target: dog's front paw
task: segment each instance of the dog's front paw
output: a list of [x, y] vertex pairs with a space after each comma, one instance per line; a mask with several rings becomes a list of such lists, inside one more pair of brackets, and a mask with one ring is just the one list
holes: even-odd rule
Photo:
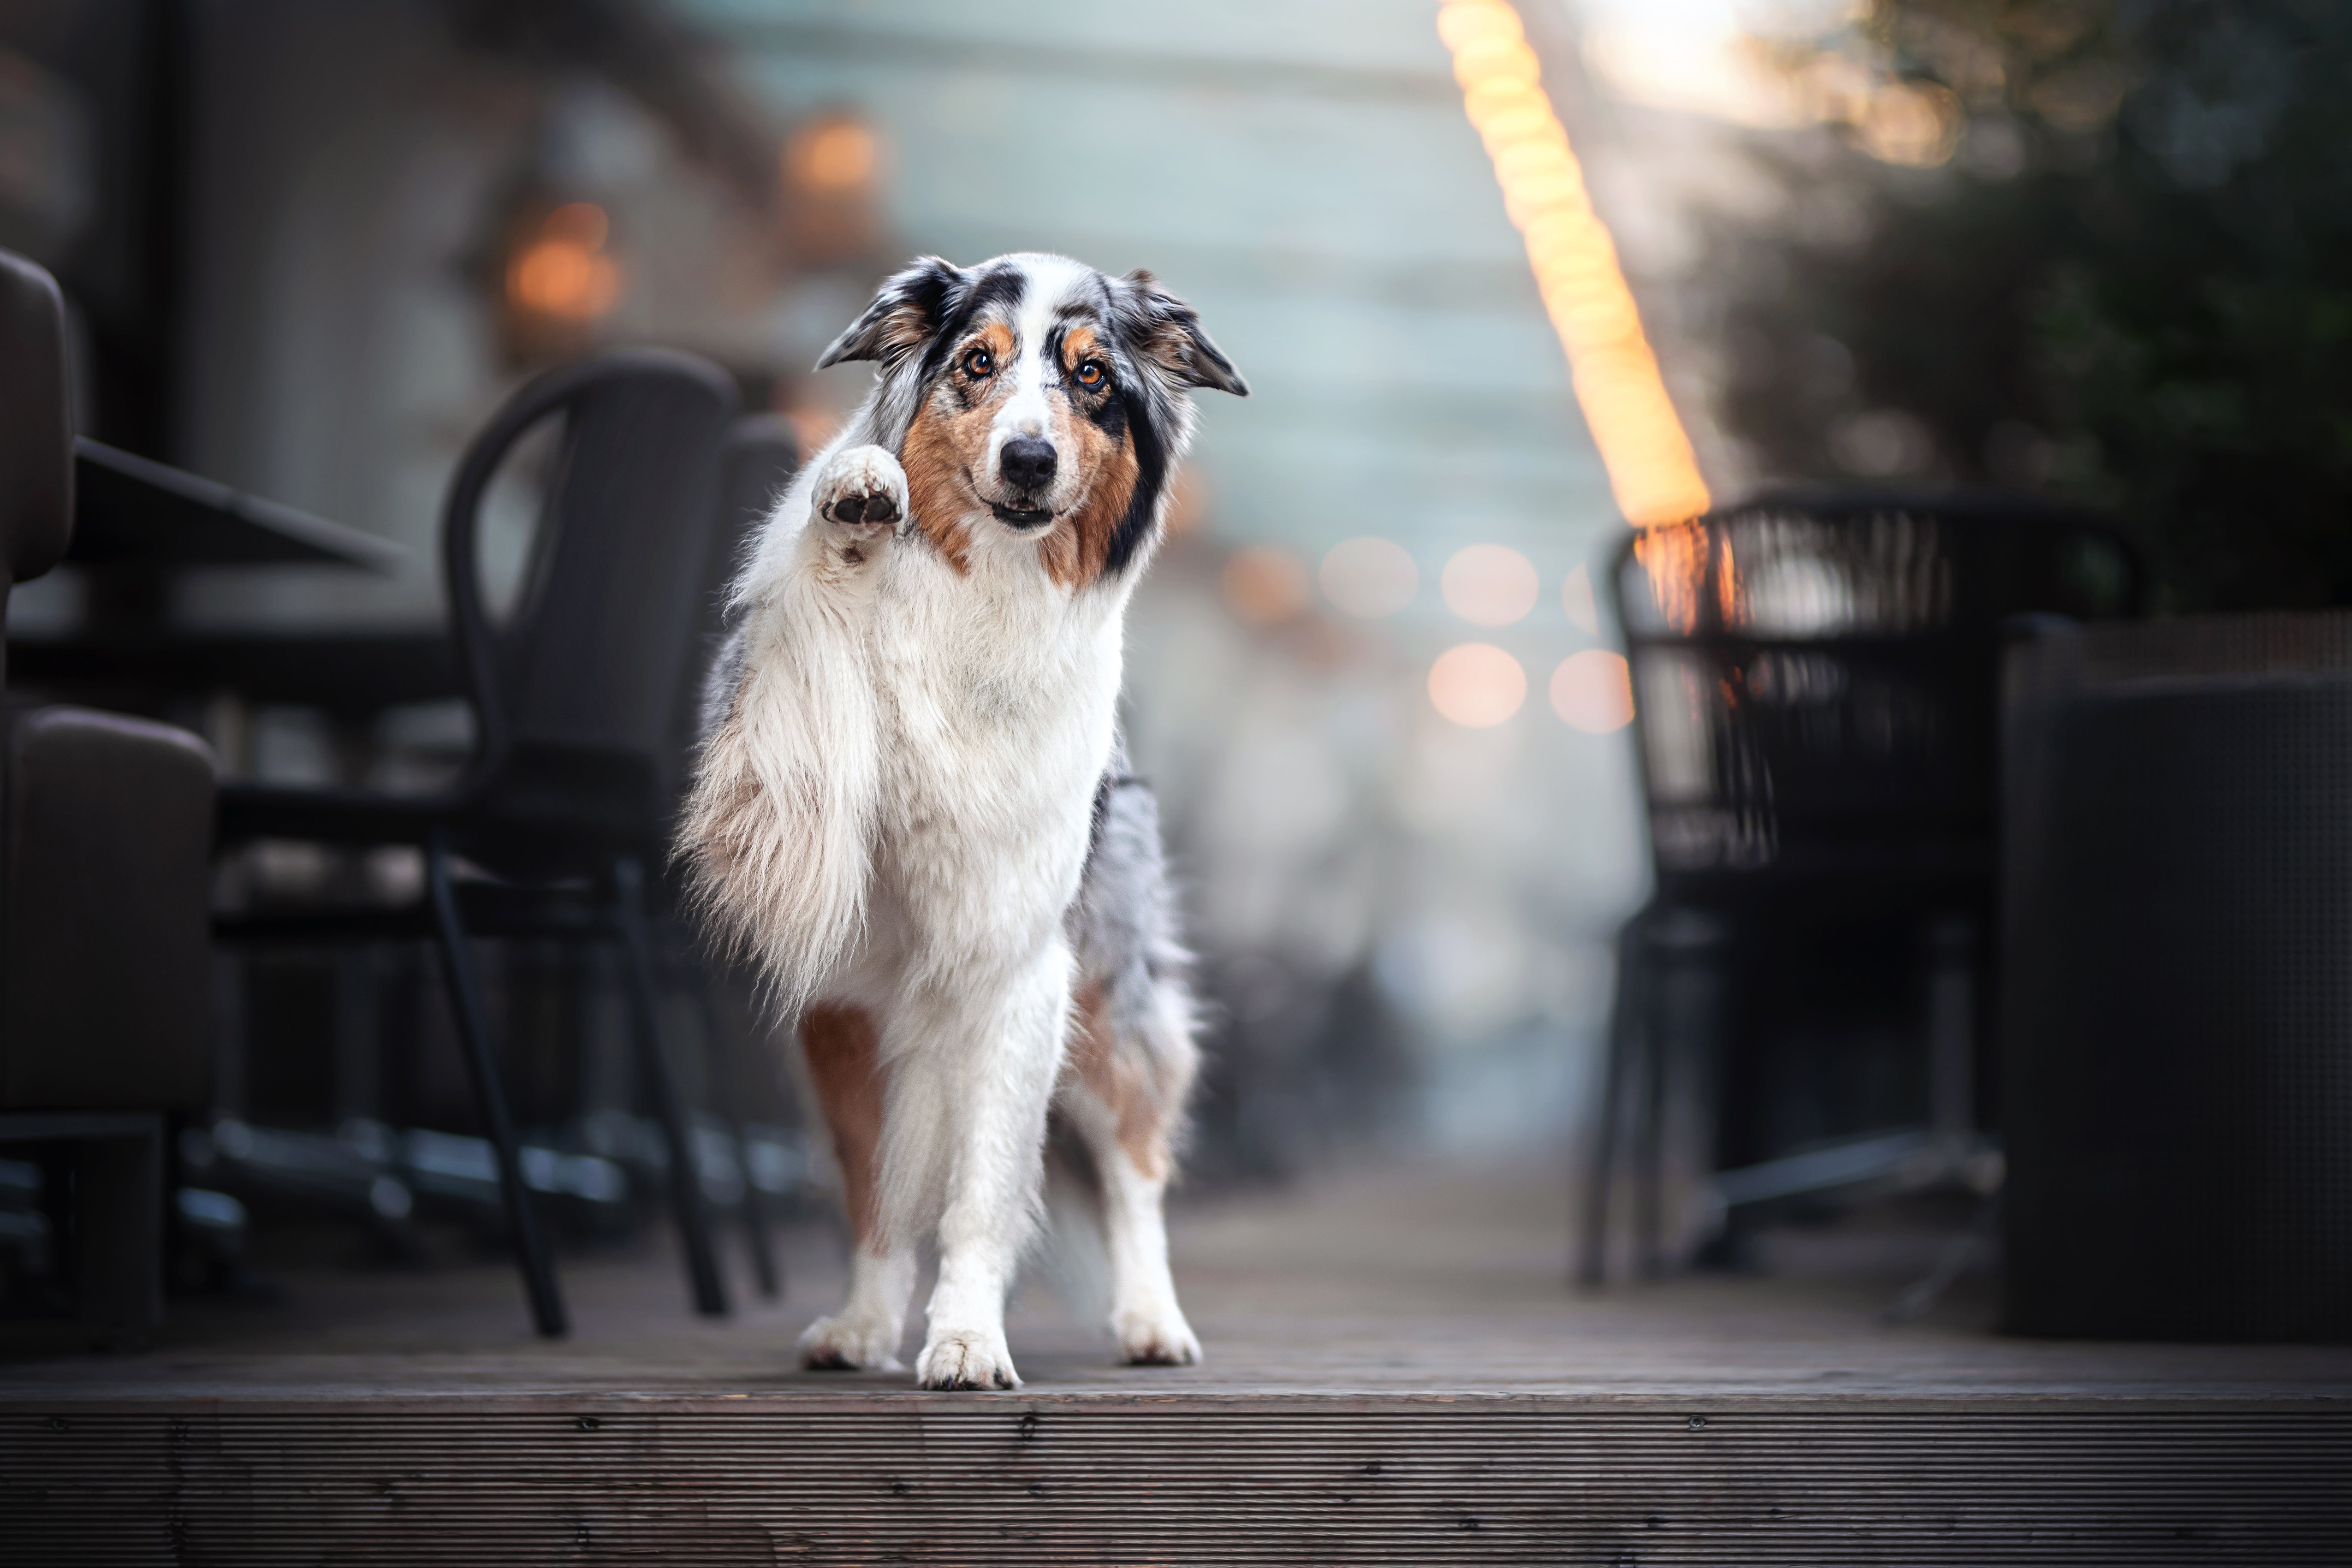
[[927, 1390], [1015, 1390], [1021, 1385], [1001, 1331], [947, 1330], [932, 1331], [918, 1363], [919, 1385]]
[[811, 502], [816, 517], [835, 529], [847, 531], [859, 540], [898, 531], [910, 514], [906, 474], [897, 458], [881, 447], [867, 445], [843, 448], [829, 457], [816, 479]]
[[1121, 1311], [1114, 1315], [1112, 1324], [1124, 1363], [1137, 1365], [1190, 1366], [1202, 1361], [1202, 1348], [1181, 1312], [1171, 1304], [1162, 1310]]
[[802, 1333], [800, 1344], [803, 1366], [811, 1370], [900, 1370], [896, 1352], [899, 1331], [896, 1325], [871, 1321], [845, 1313], [818, 1320]]

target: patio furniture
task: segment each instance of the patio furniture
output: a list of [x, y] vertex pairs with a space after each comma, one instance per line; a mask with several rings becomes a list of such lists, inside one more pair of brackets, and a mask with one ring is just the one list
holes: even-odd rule
[[65, 558], [77, 564], [147, 566], [183, 564], [331, 564], [392, 571], [406, 552], [394, 543], [81, 437], [73, 443], [76, 484], [74, 538]]
[[[424, 851], [425, 896], [407, 907], [324, 908], [224, 915], [215, 929], [230, 941], [314, 943], [404, 937], [435, 940], [478, 1108], [496, 1155], [504, 1209], [540, 1332], [565, 1332], [565, 1314], [505, 1100], [470, 944], [474, 937], [530, 935], [616, 945], [622, 953], [630, 1035], [667, 1142], [669, 1194], [698, 1310], [723, 1314], [726, 1302], [678, 1087], [659, 1035], [648, 868], [660, 866], [687, 761], [678, 745], [676, 703], [690, 680], [720, 448], [737, 394], [717, 368], [687, 355], [646, 350], [615, 353], [543, 374], [519, 392], [469, 447], [453, 481], [443, 517], [442, 552], [449, 611], [477, 733], [474, 759], [455, 786], [429, 796], [233, 783], [223, 789], [218, 828], [224, 847], [267, 837], [355, 846], [411, 845]], [[519, 605], [504, 627], [492, 625], [477, 568], [478, 519], [487, 486], [526, 432], [558, 418], [563, 432]]]
[[1580, 1279], [1601, 1283], [1621, 1121], [1630, 1116], [1637, 1266], [1647, 1275], [1663, 1268], [1663, 1147], [1670, 1098], [1679, 1096], [1712, 1160], [1705, 1199], [1721, 1216], [1727, 1250], [1760, 1205], [1839, 1190], [1989, 1179], [1990, 1095], [1979, 1049], [1995, 853], [1995, 702], [2000, 626], [2032, 610], [2095, 618], [2136, 612], [2142, 574], [2126, 542], [2096, 521], [2002, 497], [1791, 489], [1632, 538], [1615, 563], [1614, 594], [1631, 664], [1656, 891], [1620, 933], [1618, 983], [1587, 1180]]
[[[206, 1086], [207, 887], [214, 776], [209, 752], [193, 734], [142, 721], [62, 706], [7, 711], [0, 765], [0, 929], [5, 929], [5, 963], [0, 964], [0, 1144], [29, 1152], [58, 1179], [43, 1188], [64, 1196], [58, 1207], [80, 1316], [110, 1331], [139, 1332], [161, 1319], [165, 1116], [200, 1108]], [[73, 521], [73, 451], [62, 302], [49, 276], [24, 259], [0, 250], [0, 611], [9, 588], [47, 572], [68, 548]]]
[[2022, 1333], [2178, 1340], [2352, 1341], [2352, 616], [2345, 612], [2186, 616], [2133, 626], [2046, 626], [2013, 651], [2007, 669], [2002, 1028], [2008, 1169], [2004, 1328]]

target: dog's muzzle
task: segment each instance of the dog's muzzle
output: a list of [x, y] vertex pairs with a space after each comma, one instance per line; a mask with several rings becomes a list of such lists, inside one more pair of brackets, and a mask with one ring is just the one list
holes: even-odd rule
[[[1051, 487], [1057, 468], [1057, 451], [1050, 442], [1032, 436], [1008, 440], [999, 451], [998, 467], [1002, 481], [1019, 500], [1042, 499]], [[1051, 521], [1053, 514], [1049, 508], [991, 503], [995, 518], [1014, 529], [1033, 529]]]

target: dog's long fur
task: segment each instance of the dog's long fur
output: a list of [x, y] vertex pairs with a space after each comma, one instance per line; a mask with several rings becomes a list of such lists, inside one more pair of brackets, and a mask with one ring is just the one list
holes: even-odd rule
[[759, 963], [782, 1009], [799, 1016], [806, 1079], [825, 1112], [856, 1236], [850, 1301], [803, 1338], [810, 1365], [894, 1365], [919, 1240], [935, 1230], [941, 1260], [918, 1375], [928, 1387], [1016, 1387], [1001, 1326], [1004, 1296], [1035, 1212], [1049, 1107], [1080, 1144], [1096, 1184], [1111, 1266], [1112, 1328], [1129, 1361], [1189, 1363], [1200, 1352], [1169, 1282], [1160, 1204], [1196, 1057], [1190, 1000], [1151, 795], [1128, 774], [1115, 731], [1124, 608], [1160, 533], [1171, 470], [1192, 437], [1191, 388], [1247, 389], [1188, 308], [1141, 271], [1116, 279], [1061, 258], [1024, 253], [964, 269], [928, 258], [893, 278], [819, 362], [878, 361], [876, 387], [839, 437], [803, 469], [758, 535], [731, 596], [739, 626], [709, 683], [702, 753], [678, 844], [709, 928]]

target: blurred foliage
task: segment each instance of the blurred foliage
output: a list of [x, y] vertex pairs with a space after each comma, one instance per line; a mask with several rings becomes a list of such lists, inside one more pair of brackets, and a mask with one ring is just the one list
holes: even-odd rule
[[1942, 112], [1948, 134], [1920, 168], [1865, 157], [1864, 134], [1824, 155], [1816, 137], [1760, 148], [1792, 195], [1779, 219], [1723, 227], [1728, 423], [1768, 470], [1787, 478], [1909, 478], [2014, 486], [2114, 509], [2147, 541], [2168, 608], [2352, 604], [2352, 6], [2324, 0], [1876, 0], [1851, 28], [1797, 53], [1867, 70], [1879, 88]]

